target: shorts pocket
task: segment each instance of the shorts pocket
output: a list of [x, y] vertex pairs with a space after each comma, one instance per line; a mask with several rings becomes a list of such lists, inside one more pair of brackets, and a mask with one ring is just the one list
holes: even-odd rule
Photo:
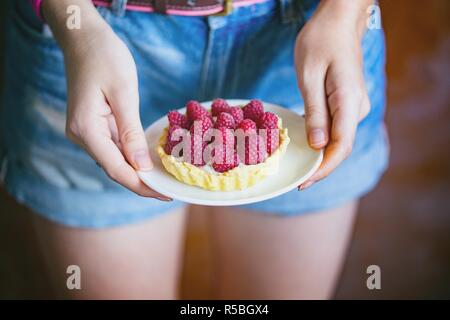
[[18, 35], [26, 41], [35, 45], [39, 45], [45, 47], [56, 47], [57, 44], [50, 30], [36, 15], [31, 8], [31, 5], [26, 1], [13, 1], [11, 11], [12, 26], [18, 31]]

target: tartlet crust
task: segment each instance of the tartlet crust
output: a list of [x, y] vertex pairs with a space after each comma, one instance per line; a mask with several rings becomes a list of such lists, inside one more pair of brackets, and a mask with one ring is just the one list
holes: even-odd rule
[[233, 191], [242, 190], [250, 187], [265, 179], [268, 176], [277, 172], [280, 161], [285, 152], [290, 141], [287, 128], [280, 127], [280, 141], [279, 146], [265, 161], [258, 164], [250, 165], [241, 165], [228, 171], [223, 173], [213, 172], [209, 172], [201, 168], [180, 160], [173, 156], [165, 153], [164, 147], [167, 137], [168, 128], [165, 128], [159, 140], [156, 150], [160, 158], [165, 169], [178, 180], [189, 185], [197, 186], [210, 191]]

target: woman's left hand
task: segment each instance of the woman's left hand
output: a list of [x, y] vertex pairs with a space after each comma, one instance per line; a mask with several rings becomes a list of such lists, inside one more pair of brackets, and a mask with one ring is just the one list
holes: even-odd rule
[[[316, 173], [298, 188], [302, 189], [307, 188], [317, 181], [329, 175], [351, 153], [358, 123], [369, 113], [370, 104], [364, 81], [362, 63], [361, 40], [365, 27], [366, 11], [369, 1], [323, 0], [312, 17], [298, 35], [295, 47], [295, 61], [298, 83], [304, 100], [307, 137], [311, 147], [315, 149], [325, 148], [324, 153], [324, 160]], [[365, 7], [362, 3], [367, 3]]]

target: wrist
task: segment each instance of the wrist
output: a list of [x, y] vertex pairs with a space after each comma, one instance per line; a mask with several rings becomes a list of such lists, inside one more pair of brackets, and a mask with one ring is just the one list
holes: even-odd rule
[[326, 15], [330, 22], [336, 24], [340, 25], [347, 29], [355, 32], [360, 39], [362, 37], [366, 28], [366, 22], [368, 17], [367, 9], [376, 2], [373, 0], [321, 0], [317, 10], [318, 13]]
[[[109, 26], [98, 13], [95, 7], [90, 0], [43, 0], [42, 5], [41, 12], [44, 18], [50, 27], [56, 39], [63, 51], [69, 50], [81, 46], [95, 35], [99, 33], [103, 33], [110, 28]], [[70, 16], [67, 10], [68, 7], [74, 5], [78, 6], [80, 15], [79, 19], [80, 23], [80, 28], [69, 28], [67, 22]]]

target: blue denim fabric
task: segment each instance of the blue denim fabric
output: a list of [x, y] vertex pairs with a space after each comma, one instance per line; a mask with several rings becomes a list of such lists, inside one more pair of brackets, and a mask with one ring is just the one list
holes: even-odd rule
[[[185, 204], [177, 201], [167, 203], [137, 196], [110, 180], [84, 151], [64, 137], [67, 92], [62, 54], [48, 28], [37, 19], [25, 1], [12, 1], [12, 10], [7, 30], [7, 46], [5, 70], [5, 90], [2, 96], [1, 132], [0, 137], [1, 177], [6, 188], [17, 200], [48, 219], [70, 226], [99, 228], [126, 224], [154, 216]], [[231, 98], [257, 98], [303, 112], [303, 102], [297, 86], [293, 64], [293, 48], [296, 35], [312, 13], [318, 1], [271, 0], [264, 3], [236, 9], [231, 15], [223, 17], [193, 17], [171, 16], [98, 8], [99, 12], [128, 46], [137, 64], [141, 105], [140, 109], [143, 126], [147, 126], [173, 108], [182, 106], [190, 99], [204, 101], [218, 97]], [[384, 39], [382, 30], [369, 30], [363, 40], [365, 78], [372, 105], [371, 113], [359, 126], [353, 153], [340, 167], [327, 178], [304, 192], [293, 191], [274, 199], [245, 206], [250, 209], [282, 215], [294, 215], [332, 207], [361, 196], [374, 188], [387, 165], [388, 151], [383, 122], [385, 100]]]

